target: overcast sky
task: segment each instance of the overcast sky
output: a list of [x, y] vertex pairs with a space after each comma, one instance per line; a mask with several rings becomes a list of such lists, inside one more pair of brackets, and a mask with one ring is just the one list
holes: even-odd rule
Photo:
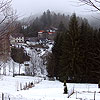
[[72, 13], [74, 12], [78, 14], [83, 15], [87, 14], [86, 10], [87, 8], [87, 6], [83, 7], [84, 6], [80, 7], [78, 5], [78, 3], [77, 5], [78, 0], [12, 0], [12, 4], [13, 8], [17, 10], [17, 14], [20, 16], [26, 17], [31, 15], [35, 15], [45, 11], [49, 9], [51, 11], [66, 13]]

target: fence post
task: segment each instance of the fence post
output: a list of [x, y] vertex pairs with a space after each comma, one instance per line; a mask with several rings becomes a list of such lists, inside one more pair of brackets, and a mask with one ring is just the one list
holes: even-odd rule
[[4, 93], [2, 93], [2, 100], [4, 100]]
[[10, 100], [10, 97], [8, 95], [8, 100]]
[[20, 83], [20, 90], [22, 90], [22, 83]]
[[19, 84], [18, 80], [16, 84], [17, 86], [17, 91], [19, 91]]
[[95, 100], [96, 91], [94, 91], [94, 100]]
[[25, 86], [27, 90], [27, 81], [26, 83], [26, 86]]
[[88, 94], [89, 92], [89, 84], [88, 86]]
[[76, 100], [77, 98], [77, 90], [76, 92]]
[[73, 87], [73, 94], [74, 92], [74, 85]]

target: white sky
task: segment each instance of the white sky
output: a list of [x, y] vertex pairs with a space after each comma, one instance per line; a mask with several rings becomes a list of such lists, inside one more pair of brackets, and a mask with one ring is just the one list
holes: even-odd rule
[[72, 13], [74, 12], [81, 15], [85, 15], [89, 13], [86, 12], [86, 10], [89, 6], [82, 7], [84, 6], [79, 7], [77, 3], [78, 2], [80, 1], [77, 0], [12, 0], [12, 4], [13, 8], [17, 10], [17, 14], [20, 16], [26, 17], [31, 15], [35, 15], [45, 11], [49, 9], [51, 11], [66, 13]]

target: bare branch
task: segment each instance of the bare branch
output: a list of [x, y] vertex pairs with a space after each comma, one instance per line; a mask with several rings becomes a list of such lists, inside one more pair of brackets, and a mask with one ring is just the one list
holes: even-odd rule
[[8, 61], [7, 60], [9, 56], [8, 57], [9, 53], [9, 46], [10, 48], [9, 43], [9, 34], [10, 34], [16, 30], [16, 23], [15, 23], [17, 18], [16, 13], [11, 7], [11, 1], [13, 0], [0, 0], [0, 60], [4, 61]]
[[78, 0], [85, 5], [88, 5], [94, 8], [98, 11], [100, 11], [100, 8], [97, 3], [100, 3], [100, 1], [96, 0], [94, 0], [94, 2], [91, 0]]
[[95, 1], [95, 2], [100, 3], [100, 1], [96, 0]]
[[7, 16], [5, 16], [0, 23], [1, 24], [6, 20]]

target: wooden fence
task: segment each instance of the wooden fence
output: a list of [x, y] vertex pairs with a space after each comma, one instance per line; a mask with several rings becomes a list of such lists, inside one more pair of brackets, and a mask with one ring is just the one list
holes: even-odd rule
[[17, 91], [24, 90], [26, 90], [30, 88], [35, 87], [35, 85], [40, 83], [42, 80], [43, 79], [37, 79], [39, 80], [35, 80], [30, 82], [23, 83], [17, 82], [17, 86], [16, 84], [17, 88], [16, 86], [17, 90]]
[[[19, 91], [22, 90], [26, 90], [33, 87], [37, 84], [39, 84], [42, 80], [43, 79], [39, 79], [35, 80], [33, 82], [29, 82], [23, 83], [17, 82], [17, 89], [15, 90]], [[6, 93], [0, 93], [0, 100], [35, 100], [33, 99], [27, 99], [21, 96], [20, 97], [18, 96], [19, 97], [14, 97], [13, 95]]]
[[74, 87], [69, 89], [68, 90], [68, 99], [74, 92]]

